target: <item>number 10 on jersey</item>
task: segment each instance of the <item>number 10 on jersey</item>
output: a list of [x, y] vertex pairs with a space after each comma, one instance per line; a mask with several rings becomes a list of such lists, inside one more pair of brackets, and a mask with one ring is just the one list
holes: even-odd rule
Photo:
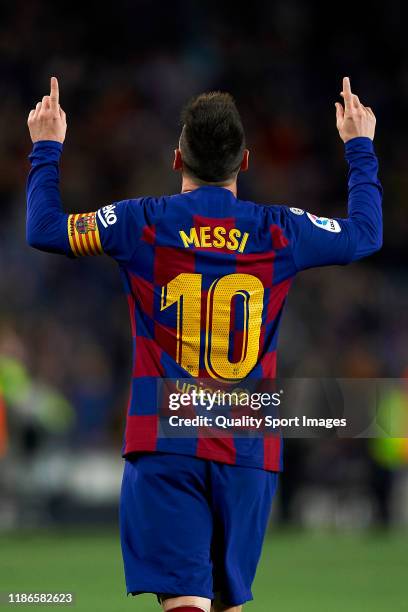
[[[212, 378], [231, 381], [243, 378], [256, 366], [258, 359], [264, 300], [264, 288], [260, 279], [253, 275], [236, 273], [223, 276], [213, 282], [208, 291], [206, 303], [204, 361], [207, 372]], [[161, 303], [161, 311], [176, 304], [177, 312], [177, 340], [176, 361], [192, 376], [198, 376], [201, 350], [201, 314], [203, 306], [202, 285], [202, 275], [194, 273], [181, 273], [162, 288]], [[238, 361], [229, 361], [232, 300], [242, 299], [242, 344]]]

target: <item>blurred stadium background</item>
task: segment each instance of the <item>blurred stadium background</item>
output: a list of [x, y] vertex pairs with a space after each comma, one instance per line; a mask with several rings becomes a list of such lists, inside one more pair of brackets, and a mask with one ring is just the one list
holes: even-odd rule
[[[12, 2], [0, 4], [0, 510], [0, 590], [74, 590], [78, 609], [155, 610], [154, 599], [125, 600], [116, 522], [121, 471], [120, 448], [130, 373], [130, 334], [126, 304], [115, 265], [108, 259], [73, 261], [34, 252], [25, 245], [25, 183], [30, 145], [26, 124], [27, 112], [47, 90], [51, 73], [59, 76], [63, 106], [68, 116], [68, 133], [62, 165], [62, 187], [65, 211], [90, 211], [118, 199], [178, 191], [178, 177], [169, 170], [179, 131], [178, 114], [186, 99], [202, 90], [226, 89], [235, 96], [246, 127], [252, 170], [240, 182], [241, 195], [263, 202], [289, 203], [328, 217], [346, 213], [346, 168], [333, 112], [343, 75], [349, 75], [363, 102], [372, 105], [378, 117], [377, 149], [385, 192], [385, 246], [379, 254], [352, 267], [311, 271], [298, 278], [289, 298], [280, 342], [279, 375], [286, 377], [406, 377], [408, 373], [408, 285], [406, 267], [406, 237], [408, 233], [408, 149], [402, 128], [408, 105], [408, 64], [403, 3], [345, 7], [288, 0], [242, 3], [177, 0], [170, 3], [118, 0], [114, 3], [83, 3], [78, 12], [70, 2]], [[388, 443], [332, 439], [287, 441], [286, 465], [255, 590], [254, 610], [364, 611], [407, 610], [408, 440]], [[388, 398], [407, 410], [408, 393]]]

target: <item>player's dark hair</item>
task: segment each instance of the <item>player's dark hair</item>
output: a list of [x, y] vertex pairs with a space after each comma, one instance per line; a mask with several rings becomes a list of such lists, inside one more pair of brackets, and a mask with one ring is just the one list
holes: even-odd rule
[[183, 128], [180, 140], [181, 155], [187, 172], [202, 181], [216, 183], [231, 179], [238, 171], [243, 158], [243, 154], [245, 147], [245, 135], [241, 119], [233, 98], [230, 94], [216, 91], [201, 94], [191, 100], [182, 111], [181, 120]]

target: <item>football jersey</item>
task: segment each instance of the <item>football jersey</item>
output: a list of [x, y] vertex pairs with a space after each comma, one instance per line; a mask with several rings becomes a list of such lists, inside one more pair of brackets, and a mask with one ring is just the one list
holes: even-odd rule
[[349, 164], [348, 217], [344, 219], [320, 217], [298, 208], [279, 205], [262, 205], [239, 199], [227, 188], [207, 185], [176, 195], [130, 199], [107, 204], [97, 211], [73, 214], [63, 214], [58, 183], [58, 164], [62, 148], [59, 143], [44, 141], [35, 144], [30, 158], [32, 166], [28, 182], [27, 238], [33, 247], [77, 257], [106, 253], [118, 262], [129, 307], [133, 344], [133, 361], [131, 391], [128, 406], [123, 456], [144, 452], [178, 453], [231, 464], [279, 471], [282, 464], [281, 439], [273, 435], [246, 438], [201, 435], [199, 426], [192, 437], [184, 438], [159, 436], [158, 380], [196, 378], [233, 382], [246, 378], [273, 380], [276, 376], [276, 356], [279, 328], [285, 303], [292, 280], [299, 271], [316, 266], [348, 263], [370, 254], [380, 248], [382, 239], [381, 188], [377, 175], [377, 161], [371, 140], [357, 137], [346, 144], [346, 157]]

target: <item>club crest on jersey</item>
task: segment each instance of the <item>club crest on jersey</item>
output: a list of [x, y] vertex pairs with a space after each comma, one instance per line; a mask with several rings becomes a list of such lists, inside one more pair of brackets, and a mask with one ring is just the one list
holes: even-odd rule
[[307, 215], [311, 222], [318, 227], [325, 230], [330, 232], [337, 233], [341, 232], [341, 227], [339, 223], [334, 219], [327, 218], [323, 217], [319, 217], [315, 215], [308, 212]]
[[89, 215], [85, 215], [79, 218], [75, 223], [75, 228], [79, 234], [86, 234], [91, 231], [95, 232], [96, 228], [96, 222], [95, 213], [90, 213]]

